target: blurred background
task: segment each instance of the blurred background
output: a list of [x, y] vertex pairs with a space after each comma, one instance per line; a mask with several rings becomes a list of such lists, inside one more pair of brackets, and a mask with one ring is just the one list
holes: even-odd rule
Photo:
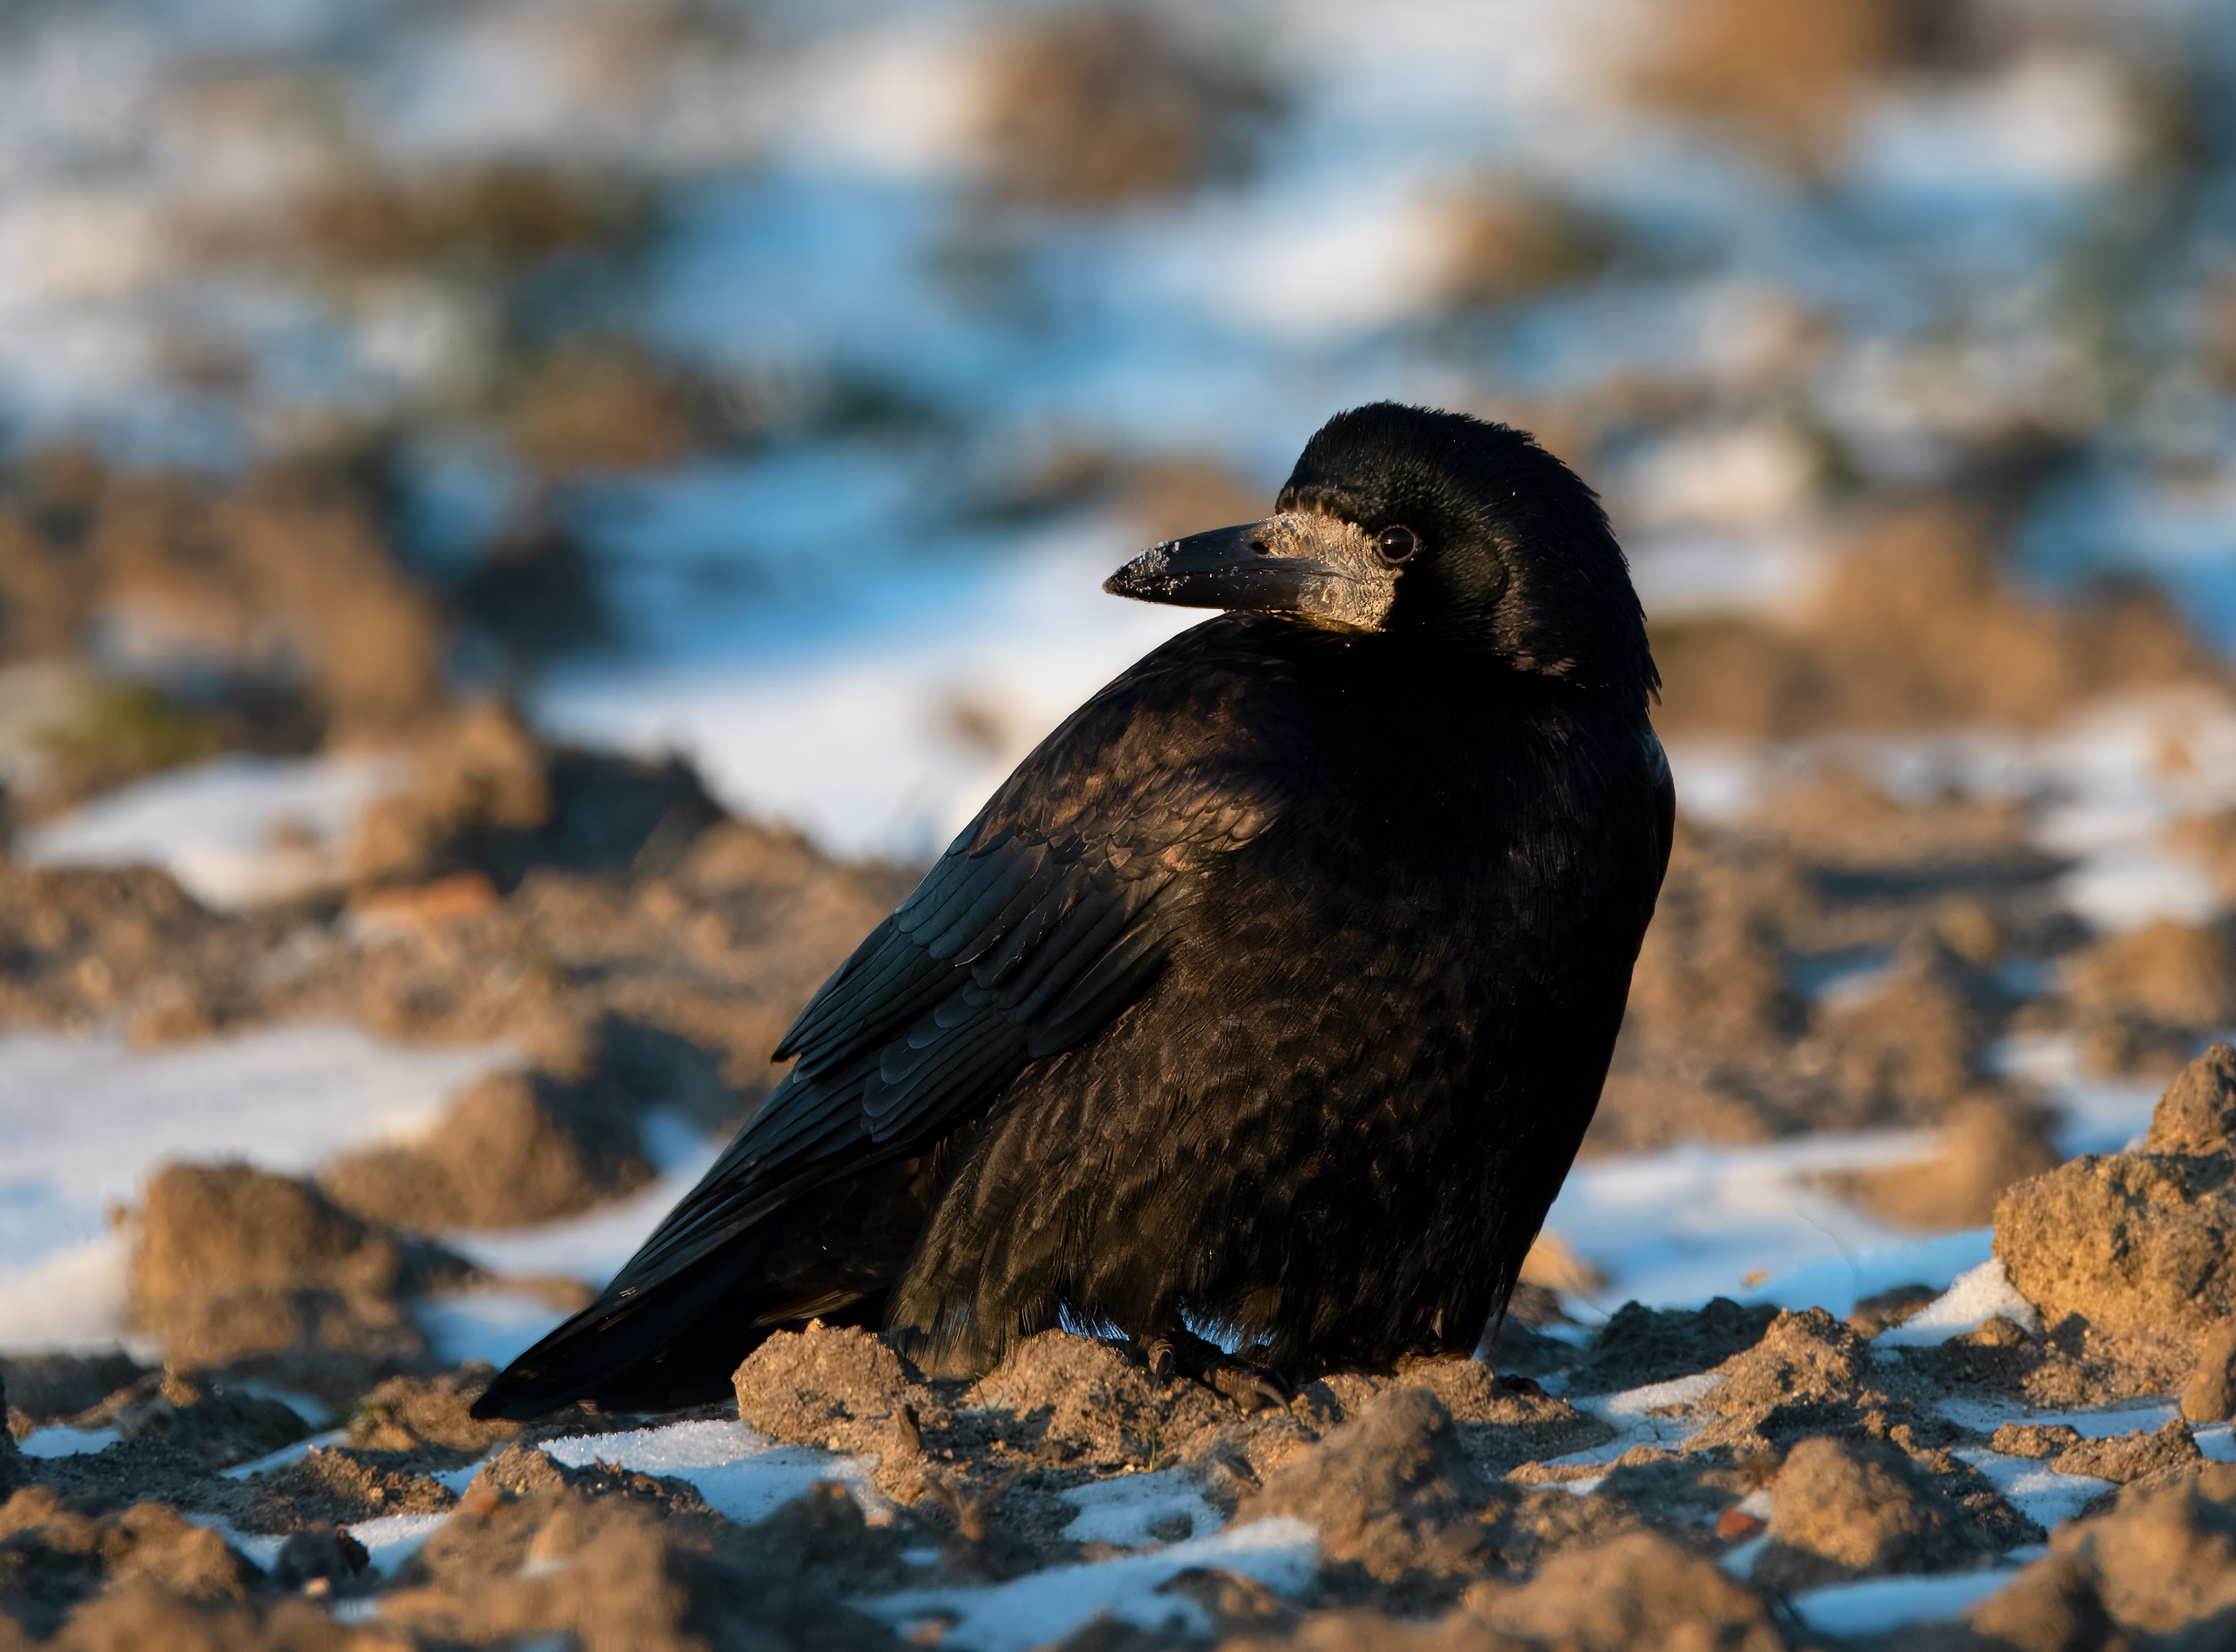
[[[1252, 0], [1220, 6], [760, 0], [18, 0], [0, 16], [0, 775], [16, 868], [161, 866], [189, 903], [22, 881], [1, 1006], [15, 1026], [121, 1027], [141, 1047], [288, 1015], [349, 1015], [389, 1036], [513, 1039], [557, 1074], [654, 1072], [624, 1099], [707, 1086], [697, 1128], [735, 1118], [789, 1010], [1038, 738], [1098, 683], [1192, 616], [1104, 598], [1100, 580], [1152, 539], [1261, 515], [1306, 436], [1334, 410], [1382, 397], [1466, 410], [1530, 429], [1602, 492], [1650, 612], [1686, 830], [1591, 1152], [1935, 1126], [1939, 1179], [1869, 1167], [1928, 1150], [1917, 1137], [1764, 1170], [1791, 1205], [1802, 1167], [1848, 1203], [1812, 1210], [1858, 1246], [1899, 1228], [1976, 1229], [2010, 1177], [2133, 1133], [2165, 1072], [2236, 1018], [2236, 10], [2206, 0]], [[1749, 1229], [1730, 1206], [1712, 1267], [1651, 1289], [1611, 1250], [1569, 1277], [1674, 1300], [1777, 1264], [1795, 1227]], [[571, 1210], [629, 1183], [618, 1170], [516, 1220]]]

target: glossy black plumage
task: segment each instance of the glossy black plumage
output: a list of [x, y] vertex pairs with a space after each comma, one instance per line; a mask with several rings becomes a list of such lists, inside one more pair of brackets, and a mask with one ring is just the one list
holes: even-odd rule
[[1626, 568], [1588, 489], [1522, 435], [1460, 416], [1380, 404], [1338, 416], [1312, 440], [1269, 522], [1158, 548], [1114, 576], [1112, 588], [1183, 604], [1278, 600], [1294, 611], [1227, 613], [1174, 639], [1097, 694], [1023, 763], [904, 903], [822, 987], [783, 1042], [794, 1070], [598, 1301], [514, 1363], [476, 1410], [530, 1416], [578, 1397], [640, 1409], [714, 1397], [769, 1329], [809, 1318], [885, 1325], [963, 1364], [1063, 1319], [1152, 1341], [1192, 1325], [1254, 1348], [1253, 1359], [1292, 1373], [1474, 1342], [1504, 1300], [1592, 1114], [1668, 852], [1673, 799], [1646, 708], [1656, 680]]

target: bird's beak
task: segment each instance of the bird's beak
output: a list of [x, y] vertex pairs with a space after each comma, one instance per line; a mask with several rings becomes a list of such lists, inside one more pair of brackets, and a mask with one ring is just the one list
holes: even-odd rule
[[1103, 586], [1112, 594], [1167, 605], [1291, 614], [1309, 622], [1343, 629], [1378, 630], [1394, 597], [1398, 570], [1380, 561], [1365, 534], [1354, 524], [1311, 512], [1287, 512], [1259, 522], [1213, 530], [1152, 547], [1114, 574]]

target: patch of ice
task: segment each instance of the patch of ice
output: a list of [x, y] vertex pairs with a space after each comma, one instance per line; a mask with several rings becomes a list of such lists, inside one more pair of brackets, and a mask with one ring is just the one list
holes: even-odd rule
[[33, 866], [151, 864], [169, 871], [187, 891], [207, 906], [231, 909], [286, 900], [336, 885], [345, 876], [354, 823], [365, 805], [399, 788], [409, 771], [400, 759], [365, 757], [285, 759], [233, 755], [168, 771], [123, 786], [16, 836], [13, 851], [20, 862]]
[[1958, 1277], [1943, 1295], [1901, 1323], [1881, 1333], [1875, 1341], [1887, 1347], [1936, 1347], [1957, 1335], [1975, 1330], [1991, 1317], [2001, 1316], [2032, 1333], [2042, 1329], [2039, 1314], [2011, 1283], [2002, 1258], [1992, 1256]]
[[27, 1457], [48, 1459], [95, 1453], [120, 1441], [122, 1436], [114, 1428], [81, 1430], [63, 1426], [51, 1426], [35, 1429], [17, 1442], [19, 1451]]
[[891, 1507], [871, 1483], [876, 1457], [844, 1458], [812, 1448], [779, 1446], [740, 1422], [708, 1420], [678, 1424], [661, 1428], [564, 1438], [543, 1442], [541, 1448], [562, 1464], [580, 1468], [601, 1462], [657, 1476], [679, 1477], [694, 1485], [714, 1510], [744, 1524], [757, 1522], [825, 1479], [843, 1483], [871, 1520], [891, 1519]]
[[904, 1630], [914, 1622], [955, 1620], [940, 1643], [971, 1652], [1020, 1652], [1056, 1641], [1094, 1617], [1106, 1615], [1151, 1631], [1176, 1622], [1188, 1636], [1209, 1636], [1213, 1628], [1201, 1607], [1191, 1600], [1159, 1592], [1174, 1577], [1194, 1568], [1215, 1568], [1237, 1573], [1284, 1595], [1299, 1596], [1309, 1586], [1318, 1566], [1319, 1542], [1313, 1528], [1301, 1520], [1285, 1518], [1266, 1520], [1154, 1551], [1087, 1565], [1053, 1568], [990, 1588], [916, 1590], [856, 1603], [858, 1609]]
[[413, 1315], [425, 1332], [436, 1355], [450, 1365], [481, 1360], [503, 1368], [568, 1318], [539, 1297], [506, 1290], [484, 1290], [418, 1299], [411, 1305]]
[[2236, 1462], [2236, 1425], [2224, 1423], [2193, 1426], [2192, 1433], [2201, 1454], [2209, 1460], [2222, 1462]]
[[510, 1046], [411, 1047], [374, 1039], [354, 1027], [286, 1026], [155, 1050], [130, 1050], [115, 1034], [81, 1039], [23, 1032], [0, 1037], [0, 1138], [8, 1147], [0, 1178], [0, 1349], [89, 1348], [115, 1347], [123, 1335], [126, 1242], [110, 1226], [109, 1211], [135, 1199], [147, 1174], [163, 1160], [243, 1160], [283, 1174], [302, 1174], [348, 1147], [403, 1136], [433, 1123], [456, 1088], [520, 1059]]
[[1554, 1483], [1557, 1488], [1580, 1497], [1594, 1493], [1604, 1482], [1606, 1476], [1593, 1476]]
[[1180, 1540], [1217, 1531], [1222, 1518], [1204, 1498], [1199, 1487], [1178, 1470], [1161, 1470], [1076, 1487], [1059, 1492], [1060, 1498], [1082, 1511], [1060, 1533], [1068, 1540], [1079, 1543], [1095, 1541], [1134, 1547], [1159, 1540], [1148, 1528], [1179, 1515], [1187, 1518], [1190, 1526]]
[[1956, 1616], [2009, 1583], [2016, 1573], [2007, 1569], [1951, 1574], [1879, 1577], [1803, 1592], [1791, 1598], [1792, 1608], [1807, 1628], [1817, 1633], [1843, 1638], [1884, 1634], [1912, 1623]]
[[[2095, 1478], [2053, 1472], [2045, 1459], [2006, 1457], [1985, 1449], [1960, 1449], [1954, 1454], [1980, 1471], [2014, 1507], [2049, 1531], [2075, 1517], [2088, 1501], [2114, 1487], [2112, 1482]], [[2077, 1419], [2062, 1416], [2053, 1420], [2075, 1422]]]

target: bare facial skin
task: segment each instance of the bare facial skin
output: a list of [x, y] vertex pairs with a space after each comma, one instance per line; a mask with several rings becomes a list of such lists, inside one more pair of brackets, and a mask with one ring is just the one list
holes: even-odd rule
[[1332, 629], [1380, 632], [1393, 604], [1401, 568], [1384, 560], [1377, 552], [1371, 539], [1358, 524], [1315, 511], [1288, 511], [1259, 523], [1253, 540], [1266, 555], [1312, 560], [1328, 570], [1306, 584], [1307, 603], [1291, 612], [1304, 621]]

